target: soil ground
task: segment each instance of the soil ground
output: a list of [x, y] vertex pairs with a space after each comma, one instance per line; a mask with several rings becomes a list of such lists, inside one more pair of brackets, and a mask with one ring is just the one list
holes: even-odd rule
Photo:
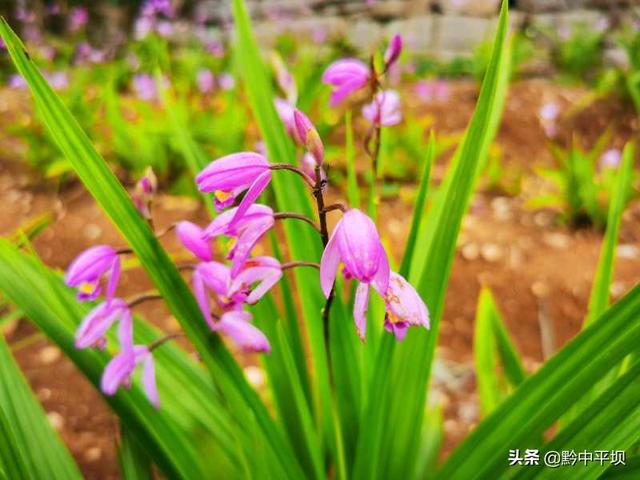
[[[541, 104], [552, 99], [567, 109], [586, 93], [581, 88], [557, 86], [542, 80], [528, 80], [512, 85], [497, 140], [503, 152], [505, 167], [523, 170], [522, 194], [515, 197], [480, 191], [474, 199], [459, 239], [441, 329], [432, 400], [443, 402], [445, 409], [445, 453], [451, 450], [480, 419], [473, 366], [473, 327], [478, 292], [481, 284], [491, 288], [529, 372], [535, 371], [543, 360], [577, 333], [585, 314], [602, 238], [601, 233], [591, 230], [571, 230], [556, 221], [550, 212], [528, 210], [523, 199], [540, 186], [533, 173], [533, 165], [552, 163], [537, 115]], [[88, 479], [118, 479], [116, 452], [118, 423], [95, 391], [63, 356], [24, 320], [7, 326], [7, 336], [27, 379]], [[48, 265], [62, 269], [82, 250], [97, 243], [123, 244], [116, 231], [82, 187], [72, 183], [60, 191], [19, 162], [21, 148], [6, 137], [0, 139], [0, 202], [5, 212], [0, 218], [0, 234], [5, 235], [46, 211], [54, 217], [52, 224], [34, 240], [34, 248]], [[561, 120], [559, 136], [567, 139], [572, 131], [577, 133], [590, 143], [610, 124], [615, 124], [614, 143], [619, 146], [639, 129], [637, 117], [620, 101], [599, 101], [577, 114]], [[478, 93], [472, 82], [455, 82], [447, 100], [410, 106], [431, 120], [439, 134], [461, 134], [469, 119]], [[612, 298], [617, 300], [640, 280], [640, 205], [635, 201], [624, 214]], [[400, 259], [412, 209], [400, 196], [383, 201], [380, 218], [396, 259]], [[162, 195], [153, 212], [159, 228], [184, 218], [204, 224], [207, 215], [194, 200]], [[126, 294], [151, 288], [141, 272], [130, 270], [124, 273], [122, 288]], [[0, 126], [16, 120], [13, 92], [0, 91]], [[168, 312], [155, 303], [146, 305], [143, 313], [163, 328], [176, 328]], [[433, 172], [436, 180], [442, 177], [445, 165], [438, 164]], [[173, 251], [179, 250], [173, 238], [163, 241]]]

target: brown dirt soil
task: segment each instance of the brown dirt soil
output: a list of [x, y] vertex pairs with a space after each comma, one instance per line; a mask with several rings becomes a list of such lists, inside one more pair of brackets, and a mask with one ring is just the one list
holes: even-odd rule
[[[550, 212], [533, 212], [525, 208], [521, 198], [478, 193], [464, 222], [453, 267], [440, 334], [438, 360], [434, 370], [432, 401], [442, 401], [445, 407], [446, 452], [451, 450], [479, 420], [473, 365], [473, 327], [478, 291], [482, 284], [491, 287], [528, 371], [535, 371], [546, 356], [569, 340], [579, 329], [584, 315], [602, 238], [600, 233], [588, 230], [572, 231], [554, 221]], [[117, 421], [93, 388], [57, 350], [24, 321], [7, 327], [7, 335], [28, 381], [88, 479], [118, 479], [116, 456]], [[77, 183], [58, 191], [15, 160], [21, 150], [6, 137], [0, 139], [5, 158], [0, 159], [0, 200], [5, 212], [0, 218], [0, 234], [5, 235], [44, 212], [52, 212], [54, 223], [33, 241], [37, 252], [51, 267], [65, 268], [74, 256], [87, 247], [101, 243], [122, 244], [118, 234], [85, 191]], [[552, 161], [544, 146], [545, 137], [536, 115], [542, 101], [555, 100], [568, 107], [585, 93], [580, 89], [555, 86], [539, 79], [512, 85], [497, 141], [504, 154], [505, 164], [517, 166], [530, 173], [532, 165]], [[597, 102], [586, 111], [562, 119], [560, 135], [567, 139], [572, 130], [591, 140], [602, 131], [602, 126], [617, 121], [616, 146], [637, 132], [637, 118], [616, 102]], [[437, 133], [458, 134], [466, 127], [478, 93], [472, 82], [454, 83], [449, 100], [410, 107], [432, 117]], [[625, 212], [612, 296], [618, 298], [640, 280], [640, 205], [636, 202]], [[385, 200], [381, 207], [381, 219], [395, 258], [399, 261], [412, 209], [401, 197]], [[162, 195], [154, 212], [159, 229], [183, 217], [203, 224], [207, 216], [195, 201]], [[126, 295], [150, 288], [150, 283], [138, 270], [126, 271], [121, 285]], [[163, 328], [175, 330], [175, 322], [162, 305], [146, 305], [143, 313]], [[12, 109], [5, 91], [0, 93], [0, 124], [7, 124]], [[169, 250], [179, 251], [174, 239], [163, 240]], [[541, 328], [553, 333], [542, 345]], [[439, 161], [434, 176], [441, 179], [444, 167]]]

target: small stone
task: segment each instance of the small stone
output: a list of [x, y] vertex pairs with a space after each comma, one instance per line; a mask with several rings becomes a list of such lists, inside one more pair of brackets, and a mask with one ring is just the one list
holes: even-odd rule
[[37, 392], [37, 396], [40, 401], [42, 402], [46, 401], [50, 399], [52, 394], [51, 390], [47, 388], [40, 388]]
[[91, 223], [86, 226], [84, 230], [85, 237], [90, 240], [95, 240], [99, 238], [102, 233], [102, 228], [99, 226], [95, 224]]
[[570, 237], [564, 234], [560, 233], [546, 233], [543, 238], [544, 242], [550, 247], [559, 250], [567, 250], [570, 245]]
[[87, 449], [85, 453], [84, 454], [84, 458], [89, 462], [94, 462], [100, 459], [102, 455], [102, 450], [98, 447], [90, 447], [92, 448]]
[[55, 430], [60, 431], [64, 428], [64, 425], [65, 421], [63, 416], [59, 413], [55, 411], [52, 411], [47, 413], [47, 417], [50, 423]]
[[620, 244], [617, 248], [617, 258], [633, 259], [637, 258], [640, 254], [640, 250], [635, 245], [627, 244]]
[[46, 346], [41, 349], [39, 355], [40, 361], [45, 365], [53, 363], [60, 358], [61, 354], [60, 350], [54, 346]]
[[480, 254], [480, 248], [477, 243], [468, 243], [462, 248], [461, 253], [464, 259], [470, 261], [476, 260]]
[[610, 293], [612, 297], [616, 298], [620, 298], [625, 293], [627, 289], [624, 283], [625, 282], [612, 282], [611, 286], [610, 287]]
[[534, 224], [540, 227], [549, 227], [553, 225], [554, 221], [554, 214], [546, 211], [542, 211], [535, 214], [533, 218]]
[[510, 221], [513, 217], [513, 213], [511, 208], [510, 201], [505, 197], [495, 197], [491, 202], [491, 206], [495, 218], [500, 221]]
[[493, 263], [498, 261], [503, 258], [503, 251], [502, 247], [496, 244], [492, 243], [487, 243], [481, 247], [481, 255], [484, 260]]
[[532, 284], [531, 289], [532, 292], [536, 297], [541, 298], [548, 296], [549, 292], [549, 288], [547, 284], [541, 281], [537, 281]]

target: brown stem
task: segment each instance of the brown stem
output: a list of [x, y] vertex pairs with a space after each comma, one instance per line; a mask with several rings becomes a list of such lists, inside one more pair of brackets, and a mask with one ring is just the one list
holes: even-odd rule
[[182, 265], [177, 265], [177, 269], [180, 271], [191, 271], [195, 270], [196, 266], [197, 265], [191, 264], [180, 264]]
[[124, 247], [116, 250], [116, 254], [119, 255], [129, 254], [133, 253], [133, 250], [127, 247]]
[[163, 230], [157, 233], [156, 234], [156, 238], [161, 238], [175, 229], [176, 225], [177, 224], [172, 224]]
[[181, 337], [185, 337], [186, 335], [182, 332], [178, 332], [170, 334], [169, 334], [156, 340], [150, 344], [149, 344], [148, 348], [149, 352], [151, 352], [165, 343], [171, 340]]
[[273, 164], [268, 167], [272, 170], [285, 170], [293, 172], [299, 175], [311, 188], [315, 188], [316, 183], [313, 178], [312, 178], [300, 169], [290, 164], [282, 163], [277, 164]]
[[128, 306], [130, 310], [131, 309], [138, 305], [147, 301], [156, 300], [158, 300], [163, 298], [162, 296], [156, 293], [152, 293], [148, 294], [144, 294], [137, 297], [128, 302]]
[[339, 210], [343, 213], [347, 211], [348, 207], [342, 203], [338, 202], [337, 202], [324, 207], [324, 212], [327, 213], [335, 210]]
[[321, 233], [320, 227], [311, 219], [301, 214], [293, 212], [279, 212], [274, 214], [274, 219], [278, 220], [283, 219], [297, 219], [305, 222], [312, 226], [318, 233]]
[[[318, 213], [320, 224], [320, 231], [323, 245], [325, 248], [329, 240], [329, 236], [326, 217], [327, 211], [324, 204], [323, 187], [321, 176], [321, 166], [316, 164], [315, 171], [316, 180], [314, 188], [314, 195], [316, 199]], [[333, 385], [332, 362], [330, 348], [330, 310], [335, 293], [335, 283], [328, 297], [325, 305], [322, 311], [323, 334], [326, 352], [330, 380]]]
[[281, 264], [281, 268], [283, 271], [289, 269], [297, 267], [310, 267], [318, 269], [321, 268], [319, 264], [315, 262], [295, 261], [285, 263]]

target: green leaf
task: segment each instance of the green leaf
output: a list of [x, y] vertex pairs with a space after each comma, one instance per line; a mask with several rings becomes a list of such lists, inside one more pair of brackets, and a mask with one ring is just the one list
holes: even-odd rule
[[198, 352], [228, 402], [228, 409], [239, 419], [247, 420], [247, 414], [254, 418], [270, 459], [269, 465], [274, 469], [273, 473], [298, 479], [302, 472], [291, 447], [254, 390], [250, 387], [240, 367], [227, 350], [218, 336], [211, 332], [204, 321], [196, 302], [181, 275], [148, 226], [139, 214], [122, 186], [95, 149], [84, 132], [47, 83], [31, 60], [17, 37], [4, 20], [0, 24], [0, 32], [14, 63], [32, 91], [36, 104], [41, 112], [46, 126], [80, 178], [109, 217], [127, 240], [187, 336]]
[[[484, 80], [477, 106], [462, 143], [454, 156], [451, 170], [439, 190], [439, 194], [425, 219], [426, 224], [416, 242], [421, 246], [413, 258], [410, 278], [428, 305], [431, 316], [431, 332], [426, 332], [420, 329], [410, 331], [401, 346], [394, 345], [395, 340], [388, 335], [383, 338], [373, 376], [382, 378], [373, 382], [368, 392], [367, 423], [363, 425], [358, 447], [358, 455], [354, 469], [354, 478], [409, 478], [412, 466], [405, 458], [414, 458], [418, 446], [426, 396], [447, 284], [455, 251], [456, 241], [464, 213], [467, 209], [476, 180], [498, 126], [508, 85], [509, 71], [508, 8], [506, 0], [502, 6], [492, 58]], [[392, 350], [390, 366], [387, 350]]]
[[[640, 396], [640, 362], [636, 362], [625, 374], [618, 379], [581, 414], [550, 441], [542, 447], [542, 451], [573, 451], [577, 452], [601, 450], [609, 453], [613, 451], [628, 451], [638, 440], [640, 428], [640, 406], [637, 401]], [[597, 460], [584, 464], [578, 463], [574, 468], [562, 467], [562, 478], [582, 480], [599, 478], [610, 466], [610, 458], [601, 465]], [[558, 478], [558, 469], [545, 468], [541, 466], [522, 467], [514, 478], [523, 479], [531, 478], [542, 479]]]
[[477, 379], [481, 410], [484, 416], [495, 409], [507, 392], [497, 370], [498, 361], [504, 370], [504, 375], [512, 386], [517, 387], [524, 379], [526, 375], [520, 358], [505, 327], [491, 292], [487, 287], [482, 287], [478, 302], [474, 340], [474, 349]]
[[625, 146], [622, 160], [612, 192], [612, 197], [610, 202], [607, 220], [607, 227], [602, 245], [597, 269], [591, 291], [588, 313], [584, 322], [584, 326], [588, 325], [605, 311], [609, 307], [610, 288], [614, 272], [616, 256], [616, 250], [621, 221], [631, 184], [634, 161], [635, 148], [631, 142]]
[[0, 452], [3, 468], [9, 478], [40, 479], [58, 479], [62, 480], [83, 478], [71, 456], [50, 424], [44, 411], [34, 396], [26, 380], [20, 371], [8, 348], [4, 338], [0, 338], [0, 428], [3, 440]]
[[426, 210], [427, 196], [430, 180], [431, 169], [436, 153], [436, 140], [434, 130], [431, 131], [418, 192], [414, 205], [413, 217], [408, 237], [405, 246], [405, 250], [399, 272], [403, 277], [409, 277], [417, 239], [425, 210]]
[[[214, 459], [216, 468], [231, 473], [238, 462], [237, 453], [231, 449], [235, 439], [236, 424], [227, 417], [223, 401], [211, 386], [203, 372], [179, 349], [167, 344], [154, 351], [162, 408], [159, 412], [150, 404], [136, 383], [130, 391], [122, 391], [113, 397], [105, 397], [106, 401], [167, 476], [174, 478], [191, 478], [205, 476], [210, 472], [200, 459]], [[35, 259], [20, 252], [5, 241], [0, 240], [0, 291], [23, 311], [27, 318], [61, 349], [98, 390], [102, 372], [110, 357], [107, 353], [93, 350], [77, 350], [74, 344], [74, 332], [81, 320], [89, 311], [89, 305], [78, 303], [72, 290], [64, 286], [61, 279]], [[134, 328], [136, 343], [149, 344], [159, 338], [159, 332], [142, 322], [136, 321]], [[192, 439], [200, 437], [201, 453]], [[188, 392], [188, 395], [172, 395], [177, 391]]]
[[347, 190], [349, 205], [353, 208], [360, 208], [360, 195], [355, 164], [355, 156], [353, 135], [352, 114], [350, 110], [347, 110], [345, 114], [345, 129], [346, 133], [345, 148], [345, 153], [347, 169]]
[[[444, 479], [499, 478], [509, 466], [505, 456], [511, 448], [530, 448], [543, 433], [569, 408], [626, 356], [638, 349], [637, 339], [640, 334], [640, 286], [634, 289], [588, 328], [583, 331], [553, 357], [535, 374], [526, 379], [515, 392], [478, 426], [450, 456], [435, 477]], [[591, 449], [597, 449], [599, 445], [593, 444]]]
[[123, 480], [152, 480], [151, 466], [151, 462], [145, 451], [140, 447], [135, 438], [128, 430], [127, 426], [121, 425], [121, 439], [118, 451], [118, 457], [121, 475]]

